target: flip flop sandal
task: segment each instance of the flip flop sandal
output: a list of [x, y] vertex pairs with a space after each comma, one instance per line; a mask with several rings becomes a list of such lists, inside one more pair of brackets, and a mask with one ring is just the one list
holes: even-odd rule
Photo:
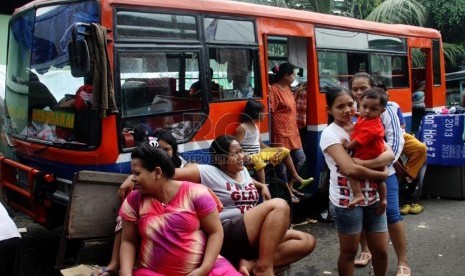
[[361, 252], [360, 255], [360, 257], [354, 261], [354, 265], [358, 267], [362, 267], [367, 266], [370, 261], [371, 261], [372, 257], [370, 253], [365, 252]]
[[292, 202], [292, 203], [296, 204], [300, 203], [300, 201], [298, 197], [294, 195], [291, 196]]
[[411, 275], [411, 271], [409, 267], [403, 266], [398, 266], [397, 273], [396, 271], [396, 276], [409, 276]]

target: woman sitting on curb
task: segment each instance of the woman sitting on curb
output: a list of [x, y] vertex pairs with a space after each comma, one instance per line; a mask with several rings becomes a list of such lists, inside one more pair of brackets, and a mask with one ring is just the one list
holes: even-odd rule
[[[216, 203], [212, 196], [206, 187], [185, 181], [176, 181], [171, 178], [176, 171], [170, 157], [162, 150], [154, 147], [146, 142], [132, 152], [131, 157], [132, 179], [138, 189], [129, 194], [122, 206], [119, 213], [123, 220], [123, 224], [120, 257], [121, 266], [120, 275], [150, 276], [175, 275], [207, 275], [211, 276], [230, 275], [240, 275], [228, 261], [219, 255], [223, 239], [223, 234]], [[138, 266], [134, 271], [136, 254], [139, 260]]]
[[[223, 204], [224, 208], [220, 215], [225, 239], [220, 253], [236, 266], [243, 275], [249, 275], [252, 271], [254, 276], [269, 275], [274, 275], [273, 268], [290, 264], [299, 260], [311, 253], [316, 245], [315, 238], [309, 234], [294, 230], [288, 230], [290, 223], [289, 205], [283, 199], [270, 199], [270, 194], [267, 186], [252, 179], [243, 164], [244, 160], [244, 154], [240, 145], [233, 136], [223, 135], [216, 138], [211, 144], [210, 151], [212, 158], [212, 165], [195, 165], [176, 170], [173, 178], [202, 183], [213, 190]], [[122, 190], [132, 186], [131, 179], [127, 179], [122, 185]], [[265, 201], [257, 206], [260, 192]]]
[[[176, 168], [181, 168], [185, 166], [190, 164], [180, 156], [178, 152], [178, 148], [176, 140], [173, 136], [170, 131], [162, 131], [155, 136], [157, 137], [150, 137], [150, 142], [153, 146], [158, 147], [165, 151], [171, 159]], [[121, 240], [122, 219], [119, 215], [117, 218], [117, 224], [115, 228], [115, 238], [113, 246], [112, 254], [110, 262], [107, 266], [104, 266], [92, 272], [91, 276], [108, 276], [117, 275], [120, 267], [120, 260], [119, 256]], [[129, 190], [119, 194], [122, 203], [127, 195], [130, 191]], [[146, 137], [142, 139], [146, 140]]]

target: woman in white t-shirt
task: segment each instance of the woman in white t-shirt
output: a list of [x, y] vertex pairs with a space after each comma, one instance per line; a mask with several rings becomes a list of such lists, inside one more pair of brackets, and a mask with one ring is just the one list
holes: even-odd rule
[[[387, 270], [388, 238], [386, 216], [384, 212], [381, 216], [376, 214], [378, 200], [377, 183], [384, 180], [388, 174], [387, 168], [383, 171], [372, 170], [359, 165], [355, 164], [342, 145], [342, 139], [350, 140], [350, 134], [353, 129], [352, 118], [355, 112], [354, 101], [351, 93], [341, 87], [329, 89], [326, 94], [327, 108], [328, 113], [335, 120], [321, 133], [320, 146], [330, 171], [330, 210], [336, 224], [340, 246], [340, 253], [338, 261], [338, 270], [340, 275], [353, 275], [354, 269], [354, 260], [357, 253], [362, 227], [366, 232], [370, 248], [373, 254], [373, 266], [375, 275], [385, 275]], [[349, 177], [359, 179], [371, 179], [362, 184], [362, 192], [364, 196], [364, 203], [348, 209], [349, 202], [353, 199], [353, 195], [348, 181]], [[383, 154], [387, 164], [393, 160], [394, 154], [387, 145]]]
[[[244, 166], [244, 159], [245, 155], [240, 144], [232, 135], [221, 135], [214, 140], [210, 147], [212, 165], [202, 164], [194, 164], [177, 169], [172, 179], [189, 181], [206, 185], [215, 193], [223, 205], [223, 209], [219, 216], [223, 227], [224, 239], [220, 254], [226, 258], [244, 275], [274, 275], [273, 268], [287, 265], [297, 261], [311, 253], [316, 245], [315, 238], [310, 234], [294, 230], [288, 230], [290, 223], [290, 213], [289, 205], [282, 199], [270, 199], [270, 194], [266, 185], [252, 179], [248, 171]], [[120, 186], [120, 192], [130, 189], [134, 186], [130, 177]], [[265, 201], [257, 205], [260, 194]]]
[[0, 275], [19, 275], [20, 261], [20, 240], [21, 236], [15, 224], [8, 214], [1, 202], [0, 203]]

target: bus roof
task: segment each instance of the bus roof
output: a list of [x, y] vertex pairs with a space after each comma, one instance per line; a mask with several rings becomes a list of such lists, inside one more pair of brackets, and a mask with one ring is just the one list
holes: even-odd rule
[[[326, 14], [299, 10], [240, 2], [221, 0], [197, 0], [193, 1], [177, 0], [131, 0], [131, 5], [139, 5], [149, 7], [159, 7], [200, 11], [205, 11], [213, 13], [232, 14], [254, 17], [264, 17], [288, 20], [290, 19], [299, 21], [312, 23], [327, 27], [339, 28], [343, 27], [358, 30], [389, 34], [436, 38], [441, 38], [439, 31], [429, 28], [398, 24], [389, 24], [356, 19], [347, 17]], [[127, 5], [127, 0], [108, 0], [109, 4]], [[292, 11], [292, 16], [289, 15]]]
[[[292, 11], [292, 20], [304, 22], [312, 23], [318, 26], [342, 29], [348, 29], [402, 36], [410, 36], [436, 38], [441, 38], [439, 31], [429, 28], [398, 24], [390, 24], [375, 22], [334, 15], [269, 6], [240, 2], [221, 0], [197, 0], [193, 1], [179, 0], [100, 0], [105, 6], [105, 1], [109, 5], [156, 7], [177, 9], [228, 15], [232, 14], [253, 17], [262, 17], [289, 20], [289, 15]], [[24, 6], [15, 10], [15, 14], [34, 6], [48, 5], [54, 3], [58, 4], [65, 2], [61, 0], [36, 0]], [[70, 0], [71, 3], [76, 0]]]

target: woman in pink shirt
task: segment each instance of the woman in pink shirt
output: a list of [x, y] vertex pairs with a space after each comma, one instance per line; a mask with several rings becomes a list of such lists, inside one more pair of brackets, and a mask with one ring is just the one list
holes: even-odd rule
[[[174, 165], [170, 158], [163, 150], [152, 147], [149, 143], [145, 143], [131, 153], [132, 160], [131, 164], [133, 179], [137, 189], [130, 194], [123, 203], [119, 213], [123, 220], [123, 228], [120, 255], [121, 266], [120, 275], [152, 276], [165, 275], [175, 276], [180, 275], [240, 275], [228, 261], [219, 255], [223, 240], [222, 226], [219, 219], [218, 206], [206, 187], [186, 181], [178, 181], [171, 179], [175, 171]], [[139, 264], [138, 268], [134, 270], [136, 255], [138, 256]]]

